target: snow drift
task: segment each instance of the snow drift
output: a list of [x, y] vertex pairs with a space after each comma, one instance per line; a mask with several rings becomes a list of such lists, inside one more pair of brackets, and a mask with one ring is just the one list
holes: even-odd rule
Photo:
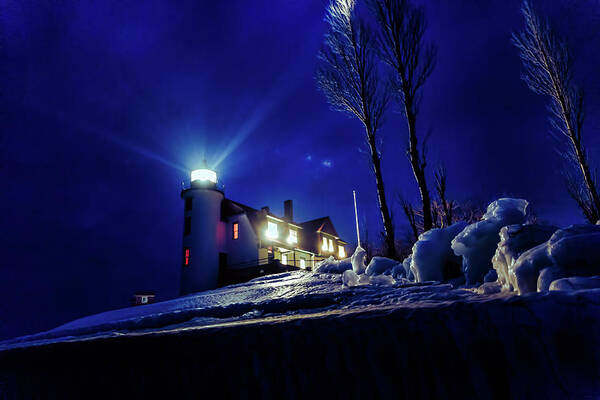
[[600, 336], [592, 333], [600, 331], [600, 289], [571, 292], [558, 291], [517, 296], [508, 292], [487, 297], [445, 284], [341, 287], [341, 274], [295, 271], [160, 303], [109, 312], [80, 319], [49, 333], [0, 344], [0, 391], [6, 398], [196, 398], [215, 388], [222, 398], [597, 398], [600, 394]]
[[482, 282], [485, 276], [492, 267], [492, 261], [497, 245], [500, 240], [499, 233], [502, 227], [509, 225], [524, 223], [526, 219], [528, 202], [523, 199], [501, 198], [490, 204], [481, 221], [469, 225], [452, 240], [451, 246], [455, 254], [462, 257], [463, 271], [468, 284]]
[[578, 276], [592, 276], [600, 274], [600, 225], [572, 225], [564, 229], [560, 229], [553, 233], [549, 240], [521, 254], [515, 262], [508, 267], [508, 282], [521, 294], [539, 291], [547, 291], [554, 281], [563, 278]]
[[547, 241], [558, 228], [553, 226], [516, 224], [503, 227], [500, 231], [500, 241], [492, 260], [493, 267], [497, 274], [497, 282], [501, 285], [504, 290], [513, 290], [513, 281], [510, 277], [509, 270], [514, 264], [521, 254], [534, 247]]
[[350, 258], [340, 260], [336, 260], [333, 256], [331, 256], [324, 260], [323, 260], [316, 265], [314, 269], [316, 273], [335, 273], [340, 274], [347, 270], [352, 269], [353, 266]]
[[413, 245], [410, 266], [415, 282], [434, 281], [443, 281], [455, 278], [461, 274], [461, 258], [454, 254], [451, 245], [452, 240], [467, 226], [466, 222], [458, 222], [448, 227], [432, 229], [420, 235], [417, 242]]
[[588, 289], [595, 289], [600, 288], [600, 276], [595, 276], [591, 277], [575, 277], [558, 279], [553, 281], [550, 285], [549, 290], [554, 291], [570, 291]]

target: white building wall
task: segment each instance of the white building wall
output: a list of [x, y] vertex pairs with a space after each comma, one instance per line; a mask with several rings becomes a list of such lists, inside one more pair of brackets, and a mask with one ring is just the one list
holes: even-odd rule
[[[230, 268], [235, 269], [248, 267], [256, 265], [258, 258], [258, 239], [246, 214], [240, 214], [230, 218], [227, 224], [226, 240], [227, 244], [227, 260]], [[239, 225], [239, 239], [233, 240], [233, 225], [236, 221]]]

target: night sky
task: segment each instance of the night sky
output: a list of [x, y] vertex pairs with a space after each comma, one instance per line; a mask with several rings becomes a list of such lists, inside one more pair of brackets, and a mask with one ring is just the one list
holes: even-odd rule
[[[2, 260], [0, 266], [0, 338], [40, 331], [83, 315], [125, 306], [136, 290], [155, 290], [161, 300], [178, 294], [183, 205], [180, 196], [181, 182], [206, 159], [224, 181], [226, 197], [258, 208], [268, 204], [275, 213], [283, 213], [283, 200], [293, 199], [297, 221], [330, 215], [342, 238], [355, 242], [352, 191], [357, 189], [361, 219], [374, 238], [380, 230], [375, 193], [359, 121], [332, 111], [316, 88], [314, 73], [325, 27], [323, 19], [327, 2], [282, 0], [41, 2], [8, 0], [0, 5], [1, 96], [0, 177], [3, 188], [0, 223]], [[542, 220], [561, 225], [584, 221], [561, 183], [560, 162], [548, 133], [544, 98], [532, 94], [520, 79], [521, 66], [517, 51], [510, 43], [510, 33], [521, 28], [519, 1], [427, 1], [428, 38], [438, 43], [438, 65], [426, 85], [418, 126], [422, 135], [431, 130], [428, 171], [442, 161], [448, 168], [450, 197], [485, 204], [503, 195], [528, 198]], [[577, 79], [586, 87], [588, 117], [585, 131], [590, 160], [600, 159], [600, 3], [596, 0], [544, 2], [544, 9], [568, 36], [576, 61]], [[417, 202], [416, 185], [405, 156], [406, 128], [395, 104], [389, 110], [383, 130], [383, 173], [389, 200], [401, 194]], [[404, 224], [402, 212], [394, 201], [394, 219]]]

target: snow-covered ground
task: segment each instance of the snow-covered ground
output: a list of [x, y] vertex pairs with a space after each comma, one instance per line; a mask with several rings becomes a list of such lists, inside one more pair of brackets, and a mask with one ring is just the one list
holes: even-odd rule
[[[600, 289], [522, 294], [507, 291], [491, 295], [478, 294], [476, 289], [455, 289], [449, 284], [430, 282], [386, 285], [366, 284], [342, 286], [342, 274], [296, 272], [268, 276], [250, 282], [153, 304], [112, 311], [79, 319], [47, 332], [3, 342], [0, 353], [0, 390], [17, 397], [85, 397], [91, 392], [107, 397], [157, 397], [157, 393], [172, 398], [192, 397], [217, 386], [223, 397], [307, 397], [508, 398], [579, 398], [600, 396]], [[582, 283], [571, 280], [562, 284], [580, 288]]]
[[330, 310], [348, 310], [366, 307], [383, 307], [393, 305], [407, 307], [437, 306], [458, 300], [482, 301], [487, 299], [470, 290], [453, 290], [451, 285], [432, 282], [388, 285], [384, 286], [369, 284], [352, 287], [343, 287], [341, 274], [317, 273], [295, 271], [259, 278], [249, 282], [182, 297], [167, 301], [106, 312], [78, 319], [46, 332], [0, 342], [0, 350], [84, 338], [117, 336], [125, 334], [211, 325], [272, 316], [287, 316], [308, 314]]

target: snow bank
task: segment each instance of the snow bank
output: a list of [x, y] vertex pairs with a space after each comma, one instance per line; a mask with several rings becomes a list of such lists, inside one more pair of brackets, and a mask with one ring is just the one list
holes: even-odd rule
[[500, 231], [499, 235], [500, 239], [495, 253], [492, 259], [492, 265], [497, 274], [497, 282], [500, 283], [505, 290], [513, 290], [513, 285], [509, 276], [509, 269], [524, 252], [547, 241], [558, 228], [553, 226], [516, 224], [503, 227]]
[[393, 268], [397, 266], [399, 263], [398, 261], [384, 257], [375, 256], [371, 260], [364, 273], [369, 276], [385, 274], [391, 274]]
[[[162, 325], [147, 332], [116, 332], [110, 337], [90, 338], [64, 337], [62, 344], [41, 343], [16, 349], [0, 347], [1, 397], [13, 399], [28, 398], [186, 398], [201, 397], [209, 387], [218, 387], [222, 398], [338, 398], [473, 399], [477, 398], [524, 399], [598, 399], [600, 395], [600, 334], [600, 289], [575, 292], [558, 291], [521, 296], [504, 293], [485, 297], [468, 290], [454, 290], [448, 285], [416, 285], [400, 287], [366, 285], [351, 289], [341, 288], [339, 274], [308, 274], [301, 270], [293, 273], [178, 299], [172, 314], [180, 314], [199, 304], [252, 301], [243, 312], [250, 317], [241, 323], [236, 319], [208, 325], [194, 317], [194, 325], [173, 327]], [[122, 318], [121, 310], [104, 317]], [[153, 308], [135, 307], [138, 314]], [[211, 310], [193, 308], [206, 314]], [[318, 302], [308, 301], [315, 296]]]
[[393, 270], [401, 264], [394, 260], [384, 257], [373, 257], [368, 266], [365, 267], [364, 262], [366, 254], [363, 248], [358, 247], [352, 256], [353, 268], [348, 270], [343, 273], [342, 280], [343, 285], [349, 287], [369, 284], [378, 286], [387, 285], [392, 285], [396, 283], [395, 279], [392, 275]]
[[591, 277], [579, 277], [563, 278], [552, 282], [548, 290], [557, 291], [565, 290], [569, 291], [587, 289], [595, 289], [600, 288], [600, 276], [595, 276]]
[[410, 267], [416, 282], [432, 281], [442, 281], [451, 279], [457, 277], [461, 272], [461, 258], [454, 254], [451, 245], [452, 239], [466, 227], [466, 222], [460, 221], [446, 228], [435, 228], [420, 235], [418, 240], [413, 246]]
[[576, 276], [591, 276], [600, 274], [600, 225], [572, 225], [566, 228], [558, 230], [551, 236], [549, 240], [523, 253], [514, 263], [508, 267], [508, 281], [520, 294], [538, 291], [548, 291], [553, 282], [559, 279]]
[[357, 286], [359, 283], [359, 276], [351, 269], [344, 272], [342, 276], [342, 284], [345, 286], [350, 286], [348, 287]]
[[462, 256], [463, 271], [468, 284], [482, 282], [486, 274], [492, 266], [492, 258], [500, 240], [499, 233], [502, 227], [515, 224], [521, 224], [525, 222], [528, 202], [523, 199], [501, 198], [490, 204], [481, 221], [469, 225], [452, 240], [451, 245], [452, 249], [457, 256]]
[[366, 252], [360, 245], [355, 249], [355, 251], [351, 257], [351, 262], [353, 271], [357, 274], [360, 274], [364, 272], [366, 268], [365, 264]]
[[315, 273], [332, 273], [341, 274], [345, 271], [353, 268], [353, 266], [350, 258], [340, 260], [336, 260], [332, 255], [326, 259], [318, 263], [315, 267]]

